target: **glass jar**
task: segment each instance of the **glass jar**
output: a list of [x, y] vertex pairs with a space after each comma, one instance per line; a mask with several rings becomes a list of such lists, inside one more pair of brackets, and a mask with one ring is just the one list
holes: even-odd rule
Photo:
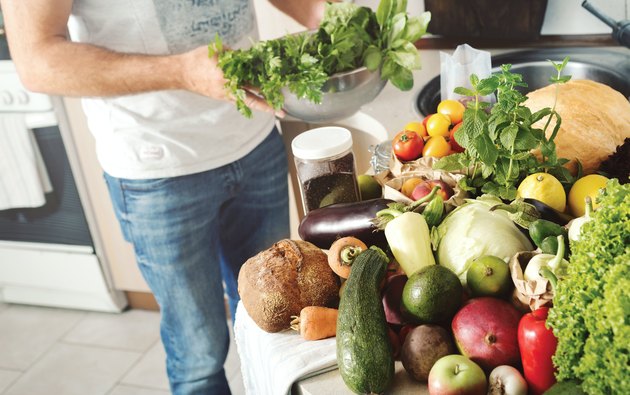
[[291, 145], [294, 157], [303, 205], [305, 214], [314, 209], [337, 203], [355, 202], [360, 199], [357, 181], [355, 161], [352, 149], [352, 136], [349, 130], [341, 127], [321, 127], [303, 132], [294, 138]]

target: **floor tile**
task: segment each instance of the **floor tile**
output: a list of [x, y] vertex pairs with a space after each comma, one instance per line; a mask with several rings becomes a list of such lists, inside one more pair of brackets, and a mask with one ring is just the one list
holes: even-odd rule
[[0, 369], [0, 394], [14, 382], [22, 373], [21, 371], [9, 370]]
[[80, 311], [18, 305], [11, 305], [0, 312], [0, 368], [19, 370], [25, 370], [31, 365], [58, 340], [80, 321], [88, 313]]
[[[106, 395], [170, 395], [170, 391], [166, 390], [150, 389], [133, 386], [123, 385], [118, 385], [110, 392]], [[232, 395], [237, 395], [236, 393]]]
[[140, 360], [121, 380], [121, 384], [125, 384], [148, 388], [152, 388], [164, 390], [169, 390], [169, 385], [166, 373], [166, 367], [165, 363], [166, 355], [162, 343], [158, 341], [146, 352]]
[[138, 310], [129, 310], [122, 313], [90, 313], [84, 318], [68, 333], [63, 338], [63, 342], [67, 343], [99, 346], [125, 350], [145, 352], [159, 339], [159, 324], [160, 316], [158, 312]]
[[6, 391], [4, 395], [48, 395], [52, 394], [75, 395], [105, 395], [110, 391], [130, 367], [140, 359], [141, 353], [58, 343], [50, 350], [31, 368], [25, 373]]

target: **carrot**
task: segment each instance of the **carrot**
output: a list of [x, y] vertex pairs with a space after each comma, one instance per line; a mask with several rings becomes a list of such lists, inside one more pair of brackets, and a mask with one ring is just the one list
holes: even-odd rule
[[333, 308], [318, 306], [307, 306], [302, 309], [299, 317], [292, 315], [291, 328], [299, 332], [305, 340], [318, 340], [336, 336], [336, 329], [338, 310]]
[[352, 263], [355, 257], [367, 249], [367, 245], [355, 237], [347, 236], [338, 239], [334, 242], [332, 244], [328, 252], [328, 262], [331, 268], [336, 274], [345, 279], [347, 279], [350, 273]]

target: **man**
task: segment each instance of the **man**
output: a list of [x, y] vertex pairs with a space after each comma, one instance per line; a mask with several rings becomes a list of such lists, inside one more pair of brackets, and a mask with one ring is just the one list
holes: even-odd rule
[[[104, 170], [112, 201], [125, 238], [133, 243], [138, 263], [161, 308], [161, 336], [166, 351], [168, 376], [173, 394], [230, 394], [223, 367], [229, 342], [222, 283], [223, 278], [233, 314], [237, 300], [236, 278], [243, 261], [288, 235], [287, 163], [282, 141], [274, 125], [273, 110], [255, 95], [248, 95], [247, 104], [256, 110], [252, 120], [239, 115], [226, 89], [216, 58], [209, 58], [207, 46], [217, 33], [229, 47], [239, 48], [257, 37], [252, 0], [1, 0], [11, 53], [21, 79], [29, 90], [55, 95], [82, 96], [89, 127], [96, 140], [96, 153]], [[276, 6], [310, 29], [316, 27], [323, 14], [324, 0], [271, 0]]]

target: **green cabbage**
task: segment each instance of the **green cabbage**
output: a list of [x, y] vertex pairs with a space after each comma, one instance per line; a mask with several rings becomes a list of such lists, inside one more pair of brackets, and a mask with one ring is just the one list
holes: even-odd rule
[[592, 220], [582, 226], [580, 240], [571, 243], [572, 254], [566, 278], [558, 282], [553, 307], [550, 311], [548, 321], [558, 339], [558, 346], [553, 360], [558, 369], [558, 380], [576, 379], [582, 382], [582, 388], [589, 394], [630, 394], [630, 292], [630, 191], [630, 184], [620, 185], [617, 179], [610, 180], [598, 199], [599, 206], [592, 216]]
[[518, 252], [532, 250], [533, 246], [529, 240], [517, 227], [503, 210], [490, 211], [491, 206], [502, 203], [499, 199], [485, 195], [475, 200], [470, 200], [450, 213], [437, 228], [434, 242], [437, 246], [437, 255], [438, 263], [450, 269], [457, 274], [464, 285], [466, 285], [466, 273], [473, 260], [483, 255], [493, 255], [507, 261]]

